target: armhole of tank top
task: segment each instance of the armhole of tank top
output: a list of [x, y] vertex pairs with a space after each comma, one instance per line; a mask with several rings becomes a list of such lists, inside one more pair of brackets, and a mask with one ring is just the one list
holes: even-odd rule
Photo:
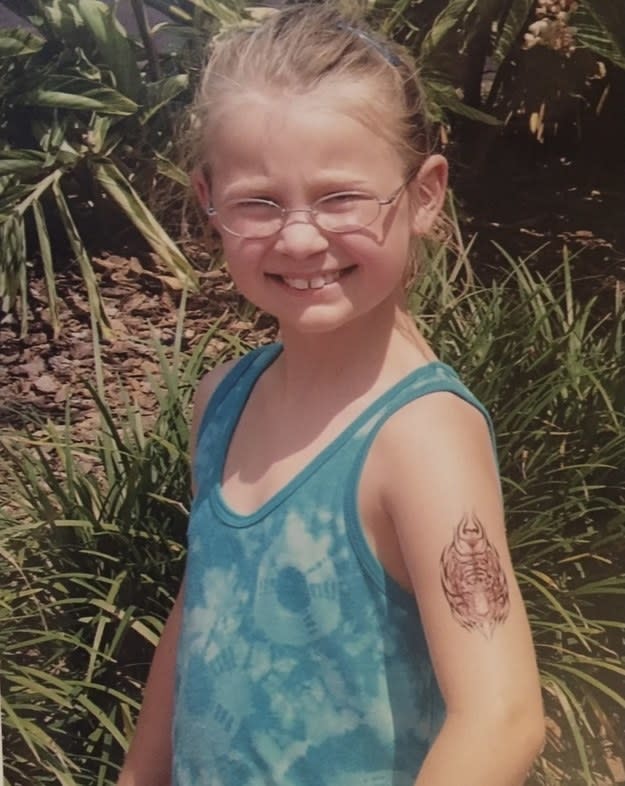
[[450, 368], [450, 376], [445, 379], [438, 379], [416, 396], [398, 396], [388, 414], [378, 421], [361, 447], [353, 465], [346, 488], [344, 504], [346, 527], [351, 545], [363, 571], [378, 589], [393, 602], [401, 607], [414, 611], [416, 607], [414, 595], [403, 587], [391, 576], [372, 550], [363, 528], [358, 505], [359, 487], [365, 463], [377, 434], [390, 417], [411, 402], [433, 393], [446, 392], [456, 395], [479, 411], [485, 419], [491, 440], [495, 464], [498, 472], [499, 467], [493, 423], [488, 411], [474, 395], [467, 389]]

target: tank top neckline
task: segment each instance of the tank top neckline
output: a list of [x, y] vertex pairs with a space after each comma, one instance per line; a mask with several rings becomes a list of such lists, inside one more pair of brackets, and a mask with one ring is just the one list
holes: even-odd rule
[[[226, 460], [234, 432], [255, 386], [262, 375], [282, 352], [282, 344], [276, 343], [261, 348], [254, 353], [256, 355], [240, 375], [239, 382], [245, 380], [237, 399], [238, 406], [229, 415], [215, 460], [215, 474], [209, 490], [209, 498], [213, 509], [223, 523], [235, 527], [249, 527], [263, 519], [286, 499], [327, 461], [333, 454], [380, 410], [399, 393], [422, 377], [430, 375], [440, 368], [457, 380], [457, 375], [454, 369], [440, 360], [430, 361], [410, 372], [378, 396], [288, 481], [259, 507], [250, 513], [244, 514], [237, 512], [224, 498], [222, 486]], [[228, 383], [228, 374], [220, 384]], [[236, 367], [229, 374], [236, 371]]]

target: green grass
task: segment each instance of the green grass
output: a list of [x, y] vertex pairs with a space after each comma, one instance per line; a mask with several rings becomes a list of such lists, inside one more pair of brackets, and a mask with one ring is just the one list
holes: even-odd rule
[[[2, 491], [0, 522], [0, 556], [5, 564], [0, 600], [0, 651], [2, 655], [2, 705], [5, 757], [5, 783], [14, 786], [38, 784], [109, 784], [122, 757], [139, 703], [142, 682], [182, 572], [189, 491], [188, 440], [188, 413], [195, 384], [204, 366], [203, 351], [217, 330], [209, 332], [189, 357], [181, 353], [182, 311], [174, 347], [166, 348], [155, 341], [153, 349], [160, 361], [160, 380], [152, 380], [158, 411], [150, 424], [129, 399], [123, 417], [114, 417], [102, 394], [91, 388], [102, 422], [93, 444], [74, 441], [68, 416], [65, 426], [49, 424], [4, 437], [1, 446], [2, 473], [13, 480]], [[231, 338], [226, 340], [224, 356], [243, 351]]]
[[[550, 723], [549, 741], [530, 783], [598, 786], [608, 769], [602, 752], [611, 741], [615, 754], [623, 756], [624, 696], [625, 496], [621, 473], [625, 451], [625, 383], [622, 369], [624, 313], [576, 296], [576, 260], [567, 260], [548, 277], [531, 272], [529, 264], [507, 259], [508, 277], [485, 286], [476, 281], [463, 252], [453, 258], [440, 251], [411, 299], [414, 312], [443, 359], [456, 367], [473, 390], [491, 409], [496, 425], [511, 548], [534, 633]], [[182, 309], [173, 348], [152, 345], [161, 365], [161, 378], [153, 382], [158, 404], [155, 419], [148, 423], [129, 400], [123, 417], [112, 416], [99, 372], [93, 391], [102, 423], [93, 443], [76, 443], [70, 423], [27, 429], [3, 438], [0, 460], [8, 481], [0, 490], [0, 555], [5, 566], [0, 595], [0, 640], [6, 786], [41, 784], [112, 784], [132, 727], [147, 666], [181, 574], [188, 501], [188, 413], [193, 389], [204, 366], [203, 351], [212, 334], [188, 356], [181, 351]], [[224, 356], [210, 359], [213, 364], [248, 348], [236, 345], [223, 324], [214, 328], [226, 338]]]
[[510, 274], [487, 287], [476, 284], [462, 257], [448, 264], [444, 254], [436, 262], [438, 269], [423, 282], [412, 303], [433, 343], [491, 410], [496, 426], [511, 551], [533, 630], [550, 724], [548, 743], [532, 784], [560, 783], [560, 775], [566, 773], [565, 783], [597, 785], [607, 771], [603, 752], [611, 738], [622, 757], [625, 720], [625, 492], [622, 467], [625, 454], [625, 372], [623, 368], [624, 312], [617, 296], [611, 309], [593, 297], [581, 303], [574, 288], [575, 264], [583, 265], [583, 260], [569, 260], [566, 253], [559, 268], [547, 276], [532, 271], [529, 263], [513, 261], [499, 248]]

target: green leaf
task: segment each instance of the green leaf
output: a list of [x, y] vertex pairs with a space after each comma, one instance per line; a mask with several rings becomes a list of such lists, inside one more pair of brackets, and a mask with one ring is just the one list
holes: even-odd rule
[[102, 60], [115, 76], [116, 85], [125, 96], [136, 102], [140, 102], [143, 89], [143, 83], [138, 65], [135, 47], [114, 15], [114, 8], [97, 0], [78, 0], [77, 9], [92, 37], [98, 52]]
[[185, 170], [178, 166], [168, 158], [158, 153], [155, 154], [157, 169], [158, 173], [181, 185], [186, 189], [188, 189], [190, 185], [190, 180], [189, 176]]
[[53, 261], [49, 235], [45, 219], [44, 212], [39, 201], [33, 203], [33, 212], [34, 216], [39, 248], [43, 266], [48, 298], [48, 305], [50, 313], [50, 319], [53, 329], [54, 337], [57, 338], [60, 333], [60, 327], [58, 301], [55, 281]]
[[560, 663], [558, 668], [573, 675], [578, 679], [590, 685], [598, 691], [604, 694], [621, 707], [625, 708], [625, 697], [616, 691], [608, 685], [595, 677], [586, 671], [566, 664]]
[[12, 57], [11, 58], [28, 56], [39, 52], [43, 46], [45, 42], [43, 38], [26, 30], [18, 29], [13, 30], [7, 29], [0, 29], [0, 58]]
[[139, 120], [143, 125], [161, 109], [169, 104], [183, 91], [188, 87], [189, 80], [187, 74], [178, 74], [158, 81], [147, 86], [147, 95], [145, 103], [145, 108], [139, 113]]
[[145, 0], [146, 5], [148, 5], [174, 21], [185, 25], [192, 29], [193, 21], [193, 16], [174, 3], [171, 3], [166, 0]]
[[0, 151], [0, 177], [8, 175], [19, 175], [24, 176], [40, 174], [46, 160], [45, 154], [35, 150], [14, 150], [10, 151]]
[[78, 229], [71, 214], [65, 197], [57, 180], [53, 185], [53, 189], [57, 205], [66, 233], [75, 256], [80, 266], [82, 278], [86, 286], [93, 319], [101, 326], [102, 330], [106, 332], [108, 327], [108, 321], [100, 295], [94, 271], [88, 254], [86, 250]]
[[242, 14], [236, 8], [237, 2], [219, 2], [219, 0], [189, 0], [190, 3], [198, 9], [207, 13], [225, 25], [235, 25], [242, 21]]
[[117, 204], [122, 208], [129, 219], [137, 228], [166, 265], [180, 278], [184, 285], [196, 286], [194, 273], [188, 261], [159, 223], [129, 182], [111, 161], [99, 161], [94, 163], [94, 175], [102, 187]]
[[593, 786], [593, 780], [585, 744], [578, 723], [578, 719], [583, 713], [581, 705], [565, 683], [554, 675], [549, 675], [546, 682], [545, 687], [557, 699], [569, 726], [577, 750], [579, 762], [581, 763], [586, 786]]
[[576, 29], [575, 39], [577, 43], [590, 49], [620, 67], [625, 69], [625, 4], [611, 0], [585, 0], [571, 17], [570, 25]]
[[67, 109], [93, 111], [100, 112], [105, 115], [115, 115], [124, 116], [131, 115], [137, 111], [138, 106], [135, 102], [113, 89], [103, 86], [93, 88], [93, 83], [87, 80], [80, 80], [76, 79], [71, 82], [72, 91], [54, 89], [54, 87], [38, 87], [23, 94], [15, 99], [15, 106], [34, 106], [47, 107], [55, 109]]
[[510, 3], [507, 11], [501, 20], [497, 23], [497, 27], [495, 35], [495, 46], [493, 54], [494, 65], [499, 66], [506, 59], [526, 24], [529, 15], [535, 4], [534, 0], [517, 0]]
[[46, 35], [50, 40], [55, 40], [62, 45], [70, 41], [76, 43], [80, 40], [80, 35], [83, 24], [77, 9], [76, 4], [73, 0], [36, 0], [37, 9], [43, 20]]
[[470, 106], [464, 103], [458, 96], [453, 86], [448, 83], [441, 82], [431, 78], [425, 73], [423, 77], [426, 84], [426, 88], [428, 95], [437, 106], [473, 120], [479, 122], [492, 126], [499, 126], [503, 123], [494, 116]]
[[475, 0], [451, 0], [440, 14], [436, 18], [431, 28], [425, 37], [422, 44], [420, 54], [420, 59], [425, 62], [438, 50], [442, 47], [446, 38], [449, 34], [458, 30], [461, 26], [466, 16], [474, 5]]

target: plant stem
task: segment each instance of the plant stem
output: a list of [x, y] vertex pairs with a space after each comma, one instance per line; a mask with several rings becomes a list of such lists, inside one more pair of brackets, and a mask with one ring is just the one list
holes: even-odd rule
[[146, 51], [148, 65], [151, 79], [156, 82], [161, 77], [161, 73], [158, 55], [148, 24], [146, 12], [143, 0], [130, 0], [140, 35]]

